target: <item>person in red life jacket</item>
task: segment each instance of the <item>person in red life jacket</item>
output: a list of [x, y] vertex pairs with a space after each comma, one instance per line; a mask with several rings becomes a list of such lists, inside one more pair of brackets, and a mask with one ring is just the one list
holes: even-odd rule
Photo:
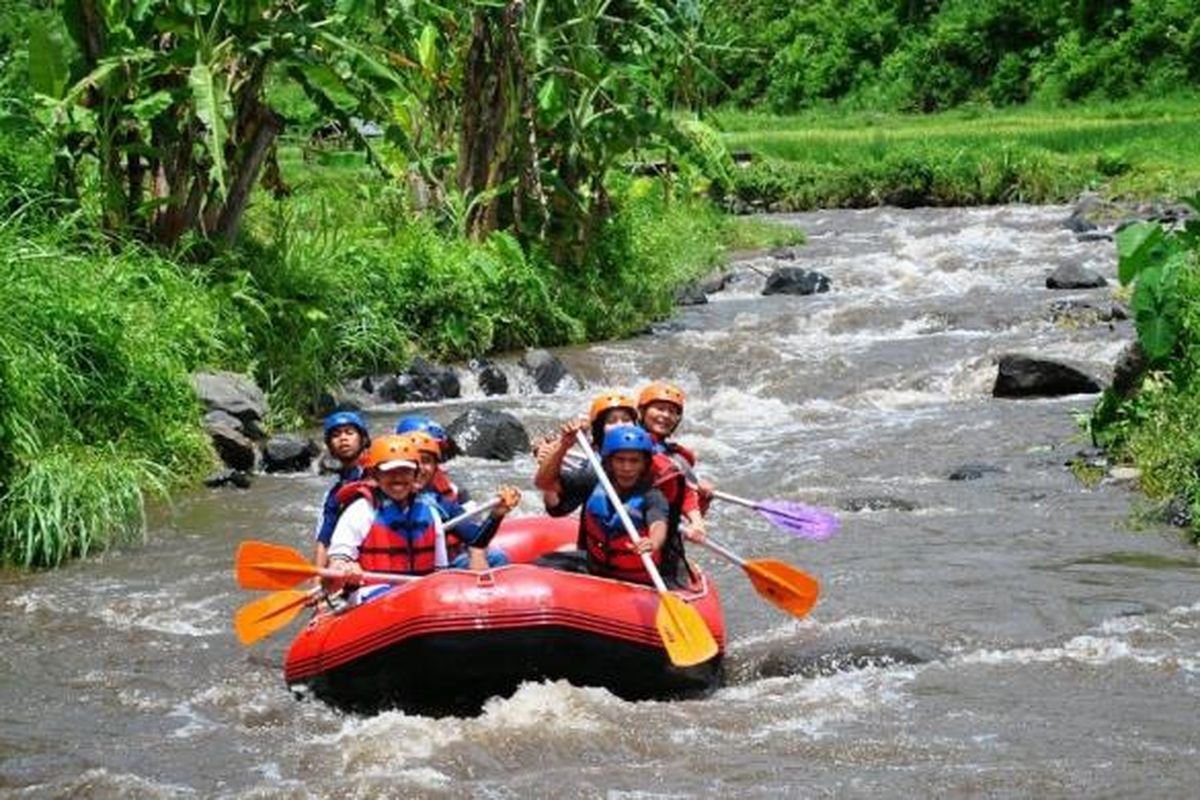
[[[440, 521], [435, 504], [417, 492], [418, 450], [402, 436], [386, 435], [373, 442], [362, 461], [370, 479], [344, 487], [340, 494], [346, 506], [335, 528], [329, 549], [330, 567], [341, 575], [325, 582], [327, 591], [336, 591], [344, 585], [358, 586], [363, 571], [424, 575], [449, 565], [447, 545], [440, 533]], [[502, 518], [520, 499], [502, 491], [500, 504], [491, 513]]]
[[640, 537], [636, 545], [628, 534], [615, 506], [599, 482], [584, 505], [582, 517], [584, 527], [588, 569], [592, 574], [632, 582], [650, 584], [652, 580], [641, 558], [642, 553], [649, 553], [653, 561], [668, 573], [672, 571], [671, 565], [664, 563], [667, 555], [664, 549], [667, 539], [668, 503], [662, 493], [651, 485], [651, 464], [654, 443], [648, 432], [637, 425], [620, 425], [606, 430], [601, 451], [603, 466]]
[[[542, 491], [546, 510], [550, 516], [566, 516], [582, 506], [595, 491], [599, 483], [588, 462], [567, 463], [566, 457], [577, 432], [590, 427], [595, 450], [601, 450], [605, 431], [619, 425], [628, 425], [636, 412], [636, 403], [633, 398], [620, 393], [608, 392], [594, 398], [588, 417], [570, 421], [563, 426], [559, 440], [550, 443], [543, 455], [533, 482]], [[654, 455], [651, 463], [650, 482], [667, 500], [669, 512], [668, 516], [666, 552], [671, 555], [664, 579], [672, 585], [686, 585], [689, 581], [689, 572], [678, 568], [686, 566], [679, 530], [685, 481], [672, 460], [663, 455]], [[584, 571], [587, 545], [583, 519], [581, 515], [577, 547], [578, 552], [549, 554], [537, 560], [539, 564], [568, 571]]]
[[547, 512], [552, 516], [564, 516], [580, 506], [594, 490], [596, 478], [586, 460], [565, 466], [566, 456], [575, 443], [575, 432], [589, 428], [593, 445], [598, 451], [602, 446], [605, 430], [617, 425], [637, 423], [637, 411], [634, 399], [618, 392], [607, 392], [596, 397], [592, 402], [586, 422], [581, 418], [567, 423], [561, 428], [559, 437], [543, 442], [536, 454], [539, 466], [534, 478], [534, 485], [543, 492], [543, 499]]
[[[395, 427], [395, 434], [424, 433], [439, 443], [440, 449], [438, 456], [438, 465], [446, 457], [449, 444], [449, 437], [446, 431], [441, 425], [429, 418], [417, 416], [407, 416], [399, 420]], [[470, 501], [469, 491], [455, 484], [442, 467], [438, 466], [424, 482], [425, 486], [447, 500], [464, 505]]]
[[641, 424], [652, 437], [660, 472], [665, 473], [673, 468], [683, 479], [682, 499], [679, 507], [682, 517], [682, 529], [685, 536], [691, 541], [703, 541], [706, 531], [704, 516], [712, 496], [712, 486], [707, 482], [699, 481], [694, 473], [695, 455], [688, 449], [668, 439], [675, 431], [683, 415], [685, 396], [678, 387], [662, 382], [652, 382], [639, 393], [638, 406]]
[[[509, 564], [508, 556], [500, 549], [489, 545], [498, 528], [502, 517], [491, 515], [482, 522], [468, 520], [456, 525], [454, 539], [456, 545], [449, 552], [452, 568], [481, 570]], [[442, 520], [447, 520], [465, 513], [468, 507], [456, 500], [457, 494], [438, 492], [435, 477], [441, 474], [440, 459], [444, 451], [441, 443], [425, 432], [415, 430], [402, 436], [414, 445], [419, 455], [417, 480], [417, 489], [435, 504]], [[521, 493], [515, 487], [503, 486], [501, 492], [515, 492], [518, 499]]]
[[363, 470], [358, 460], [371, 442], [367, 426], [359, 414], [349, 411], [338, 411], [327, 416], [324, 421], [324, 437], [327, 451], [340, 465], [337, 477], [322, 499], [322, 509], [314, 531], [315, 547], [314, 562], [322, 568], [328, 565], [328, 548], [341, 508], [337, 500], [337, 494], [344, 485], [363, 479]]

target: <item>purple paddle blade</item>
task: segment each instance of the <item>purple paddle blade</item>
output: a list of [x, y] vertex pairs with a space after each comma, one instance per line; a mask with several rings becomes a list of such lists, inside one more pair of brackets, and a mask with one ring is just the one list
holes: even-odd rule
[[800, 537], [816, 541], [828, 539], [838, 530], [840, 524], [838, 519], [832, 512], [798, 503], [785, 501], [767, 501], [757, 505], [756, 509], [771, 523]]

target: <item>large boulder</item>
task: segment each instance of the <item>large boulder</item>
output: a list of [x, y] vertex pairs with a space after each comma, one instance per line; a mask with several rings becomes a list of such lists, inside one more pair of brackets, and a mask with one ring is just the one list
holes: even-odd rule
[[736, 274], [733, 270], [726, 270], [713, 274], [699, 282], [699, 287], [706, 295], [724, 291], [735, 278]]
[[1102, 387], [1096, 379], [1073, 367], [1052, 361], [1014, 354], [1007, 354], [1000, 357], [997, 377], [991, 394], [998, 398], [1047, 397], [1099, 393]]
[[485, 396], [490, 396], [507, 394], [509, 390], [509, 383], [507, 374], [497, 365], [489, 361], [480, 359], [470, 362], [469, 366], [475, 374], [480, 390]]
[[266, 472], [295, 472], [308, 470], [314, 458], [321, 452], [321, 448], [309, 438], [296, 434], [282, 434], [269, 439], [263, 452], [263, 467]]
[[1099, 288], [1107, 285], [1106, 279], [1096, 272], [1076, 264], [1064, 264], [1056, 269], [1053, 273], [1046, 278], [1045, 284], [1048, 289], [1065, 290]]
[[246, 472], [254, 471], [257, 460], [257, 452], [254, 442], [242, 433], [228, 425], [207, 423], [205, 428], [210, 437], [217, 453], [224, 464], [235, 470]]
[[264, 393], [250, 377], [232, 372], [219, 371], [194, 373], [191, 377], [193, 388], [207, 411], [222, 411], [241, 420], [248, 430], [261, 430], [261, 421], [266, 417], [267, 407]]
[[572, 385], [577, 383], [560, 360], [554, 355], [543, 349], [531, 349], [526, 351], [521, 360], [521, 365], [532, 377], [539, 390], [544, 393], [555, 393], [565, 381]]
[[347, 381], [337, 388], [329, 392], [323, 392], [318, 398], [313, 408], [315, 415], [322, 418], [338, 410], [360, 411], [369, 407], [374, 404], [374, 399], [370, 391], [362, 386], [369, 378], [359, 378]]
[[520, 421], [511, 414], [482, 407], [474, 407], [452, 421], [447, 429], [451, 442], [450, 455], [463, 454], [486, 459], [506, 461], [530, 449], [530, 441], [528, 433]]
[[689, 306], [707, 304], [708, 300], [706, 293], [699, 283], [695, 282], [691, 282], [679, 287], [676, 291], [674, 297], [675, 304], [681, 306]]
[[830, 279], [825, 275], [816, 271], [797, 267], [784, 267], [775, 270], [769, 275], [761, 295], [787, 294], [792, 295], [810, 295], [816, 293], [828, 292], [831, 284]]
[[377, 395], [386, 402], [428, 402], [456, 398], [461, 395], [461, 384], [457, 373], [453, 368], [436, 365], [419, 357], [413, 360], [408, 369], [391, 380], [386, 380], [376, 388]]
[[250, 489], [252, 482], [252, 476], [249, 472], [226, 468], [207, 477], [204, 481], [205, 486], [211, 488], [220, 488], [226, 486], [232, 486], [242, 489]]

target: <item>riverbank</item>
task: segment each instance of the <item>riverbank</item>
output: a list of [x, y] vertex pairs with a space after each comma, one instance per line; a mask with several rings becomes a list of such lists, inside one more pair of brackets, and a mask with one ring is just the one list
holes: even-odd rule
[[737, 211], [793, 211], [832, 207], [868, 207], [883, 204], [905, 207], [985, 205], [1014, 202], [1041, 204], [1069, 202], [1083, 192], [1095, 192], [1108, 199], [1176, 201], [1200, 187], [1200, 104], [1193, 96], [1049, 108], [1033, 106], [998, 109], [968, 106], [929, 116], [830, 109], [785, 117], [722, 110], [711, 115], [731, 151], [745, 155], [742, 168], [734, 172], [731, 205]]
[[549, 346], [625, 336], [670, 313], [677, 288], [709, 272], [728, 250], [799, 242], [803, 235], [751, 220], [732, 220], [703, 199], [671, 198], [655, 180], [630, 183], [593, 259], [581, 268], [566, 271], [502, 233], [476, 243], [407, 212], [385, 181], [362, 170], [296, 167], [290, 197], [258, 200], [240, 246], [202, 264], [184, 250], [165, 254], [132, 242], [113, 244], [31, 207], [20, 208], [0, 230], [0, 301], [8, 310], [0, 325], [0, 430], [9, 444], [0, 457], [0, 562], [25, 566], [51, 566], [142, 535], [144, 498], [195, 484], [216, 465], [188, 376], [201, 368], [250, 373], [269, 394], [268, 428], [285, 429], [307, 424], [323, 391], [352, 375], [399, 372], [418, 354], [449, 361], [528, 346]]

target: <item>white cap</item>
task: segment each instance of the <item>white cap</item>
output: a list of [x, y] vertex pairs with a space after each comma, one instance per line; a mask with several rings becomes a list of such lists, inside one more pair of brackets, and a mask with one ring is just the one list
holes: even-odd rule
[[397, 459], [386, 461], [376, 465], [375, 469], [380, 472], [386, 472], [401, 468], [409, 468], [414, 470], [418, 469], [415, 461]]

